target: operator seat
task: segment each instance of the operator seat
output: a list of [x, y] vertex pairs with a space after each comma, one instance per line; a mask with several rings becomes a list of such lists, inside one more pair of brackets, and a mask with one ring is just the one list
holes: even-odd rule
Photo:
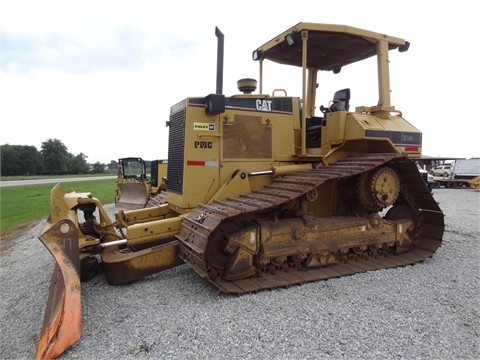
[[350, 89], [346, 88], [335, 92], [332, 102], [332, 104], [327, 108], [326, 109], [323, 105], [319, 108], [324, 114], [337, 111], [349, 111]]

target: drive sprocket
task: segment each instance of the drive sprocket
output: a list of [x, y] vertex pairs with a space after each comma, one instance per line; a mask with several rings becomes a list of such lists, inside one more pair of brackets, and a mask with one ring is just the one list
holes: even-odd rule
[[357, 191], [358, 199], [363, 207], [369, 211], [377, 212], [390, 206], [397, 200], [400, 190], [400, 181], [396, 172], [391, 167], [385, 166], [363, 174], [358, 178], [358, 187]]

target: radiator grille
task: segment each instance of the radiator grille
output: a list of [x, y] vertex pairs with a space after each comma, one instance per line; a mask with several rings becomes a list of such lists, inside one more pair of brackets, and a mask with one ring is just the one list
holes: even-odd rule
[[185, 109], [184, 109], [175, 113], [171, 114], [170, 118], [169, 133], [168, 162], [167, 175], [167, 190], [179, 194], [183, 194], [183, 180], [184, 148], [185, 126]]

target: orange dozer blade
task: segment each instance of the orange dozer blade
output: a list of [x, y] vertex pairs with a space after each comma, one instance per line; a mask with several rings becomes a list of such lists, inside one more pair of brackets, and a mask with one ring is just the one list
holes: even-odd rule
[[49, 294], [39, 342], [37, 346], [36, 359], [50, 359], [55, 358], [80, 339], [82, 330], [81, 287], [79, 275], [80, 271], [78, 236], [78, 231], [75, 225], [71, 220], [65, 218], [60, 220], [41, 234], [40, 239], [55, 258], [56, 263], [51, 280]]

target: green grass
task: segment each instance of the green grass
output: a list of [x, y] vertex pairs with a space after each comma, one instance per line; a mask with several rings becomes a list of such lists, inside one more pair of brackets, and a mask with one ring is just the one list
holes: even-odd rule
[[[7, 176], [1, 176], [0, 174], [0, 181], [26, 180], [45, 179], [62, 177], [62, 176], [57, 175], [29, 175]], [[88, 178], [89, 177], [108, 176], [117, 175], [117, 171], [115, 170], [109, 170], [105, 172], [100, 174], [84, 174], [68, 175], [64, 175], [63, 177], [74, 177], [76, 178], [80, 177], [84, 177]]]
[[[0, 230], [2, 233], [15, 227], [27, 222], [48, 217], [50, 210], [50, 193], [55, 184], [41, 184], [39, 185], [33, 185], [4, 187], [0, 188], [0, 200], [1, 204], [0, 219]], [[61, 187], [65, 190], [71, 189], [77, 192], [89, 192], [104, 204], [114, 203], [114, 179], [107, 180], [98, 180], [71, 182], [61, 183]]]

